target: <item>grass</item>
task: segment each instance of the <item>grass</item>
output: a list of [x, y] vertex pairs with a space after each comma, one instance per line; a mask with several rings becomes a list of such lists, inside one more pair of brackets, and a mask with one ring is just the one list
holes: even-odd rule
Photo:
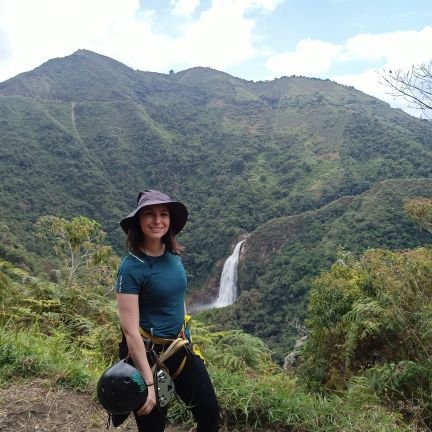
[[212, 367], [211, 372], [213, 380], [222, 409], [225, 426], [229, 431], [231, 427], [242, 425], [243, 430], [254, 430], [261, 429], [323, 432], [359, 431], [382, 432], [411, 431], [410, 427], [402, 422], [400, 414], [388, 411], [380, 405], [380, 401], [366, 380], [359, 379], [353, 383], [347, 392], [342, 394], [331, 394], [326, 396], [306, 391], [296, 379], [288, 376], [283, 372], [271, 375], [262, 374], [248, 375], [241, 373], [228, 373], [224, 370]]
[[98, 356], [83, 355], [82, 351], [67, 340], [66, 334], [56, 329], [50, 337], [40, 333], [37, 324], [28, 329], [14, 329], [5, 325], [0, 330], [0, 384], [6, 384], [14, 377], [29, 378], [33, 377], [48, 378], [58, 384], [78, 390], [86, 390], [103, 368], [103, 364], [98, 360]]
[[[221, 409], [224, 429], [241, 431], [264, 430], [307, 432], [377, 432], [414, 431], [410, 427], [402, 422], [400, 415], [386, 410], [366, 380], [357, 378], [345, 393], [324, 396], [306, 391], [296, 378], [289, 376], [281, 370], [274, 369], [270, 371], [230, 371], [216, 364], [208, 366], [216, 390]], [[15, 379], [47, 378], [57, 385], [80, 391], [93, 392], [95, 384], [103, 369], [107, 366], [97, 352], [82, 350], [68, 340], [66, 333], [57, 328], [49, 337], [40, 333], [37, 323], [28, 329], [18, 329], [4, 324], [0, 330], [0, 385], [7, 385]], [[173, 422], [192, 423], [191, 415], [177, 402], [170, 409], [170, 417]]]

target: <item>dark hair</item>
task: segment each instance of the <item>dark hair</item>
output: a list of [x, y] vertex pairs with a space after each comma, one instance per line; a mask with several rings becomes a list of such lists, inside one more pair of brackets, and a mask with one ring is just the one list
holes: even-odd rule
[[[142, 249], [144, 238], [140, 225], [139, 220], [139, 216], [140, 212], [138, 212], [133, 218], [128, 230], [127, 241], [127, 246], [130, 251], [137, 253], [143, 250]], [[166, 249], [174, 254], [179, 255], [185, 249], [176, 239], [172, 229], [172, 225], [170, 222], [170, 226], [168, 231], [161, 239], [164, 244]]]

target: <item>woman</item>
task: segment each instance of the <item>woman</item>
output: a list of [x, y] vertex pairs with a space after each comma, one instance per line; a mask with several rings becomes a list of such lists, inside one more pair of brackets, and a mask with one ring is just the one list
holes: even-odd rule
[[[148, 396], [146, 402], [134, 414], [139, 431], [153, 432], [164, 431], [168, 407], [158, 407], [153, 373], [151, 367], [155, 361], [154, 354], [159, 355], [167, 349], [166, 340], [178, 338], [182, 330], [185, 316], [185, 308], [184, 299], [187, 285], [186, 274], [179, 255], [182, 249], [175, 237], [182, 229], [186, 223], [188, 215], [186, 207], [181, 203], [158, 191], [147, 190], [138, 194], [137, 207], [119, 223], [128, 236], [129, 254], [123, 259], [118, 272], [116, 287], [120, 321], [124, 336], [120, 348], [120, 357], [124, 358], [129, 355], [134, 365], [141, 373], [148, 387]], [[196, 421], [198, 432], [210, 432], [218, 430], [219, 410], [214, 390], [203, 361], [191, 351], [187, 343], [164, 363], [173, 378], [176, 392], [191, 410]], [[124, 419], [113, 418], [113, 425], [119, 425]]]

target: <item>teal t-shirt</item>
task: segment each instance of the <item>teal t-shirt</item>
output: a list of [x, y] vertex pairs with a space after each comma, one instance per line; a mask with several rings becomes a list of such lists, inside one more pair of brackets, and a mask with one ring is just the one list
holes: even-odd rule
[[139, 319], [141, 327], [156, 336], [167, 338], [175, 338], [181, 330], [184, 320], [184, 301], [187, 284], [186, 272], [179, 256], [166, 251], [163, 256], [157, 257], [130, 253], [122, 260], [117, 274], [116, 291], [120, 293], [134, 294], [139, 296]]

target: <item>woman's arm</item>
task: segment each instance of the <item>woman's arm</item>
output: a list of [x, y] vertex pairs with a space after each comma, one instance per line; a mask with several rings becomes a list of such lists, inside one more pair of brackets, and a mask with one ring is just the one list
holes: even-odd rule
[[144, 343], [139, 330], [139, 315], [138, 296], [134, 294], [117, 293], [117, 299], [120, 321], [126, 340], [130, 355], [136, 368], [139, 370], [147, 384], [153, 384], [153, 385], [148, 387], [148, 397], [144, 405], [137, 412], [138, 415], [145, 415], [151, 412], [156, 403], [155, 391], [153, 380], [153, 375], [147, 359]]

